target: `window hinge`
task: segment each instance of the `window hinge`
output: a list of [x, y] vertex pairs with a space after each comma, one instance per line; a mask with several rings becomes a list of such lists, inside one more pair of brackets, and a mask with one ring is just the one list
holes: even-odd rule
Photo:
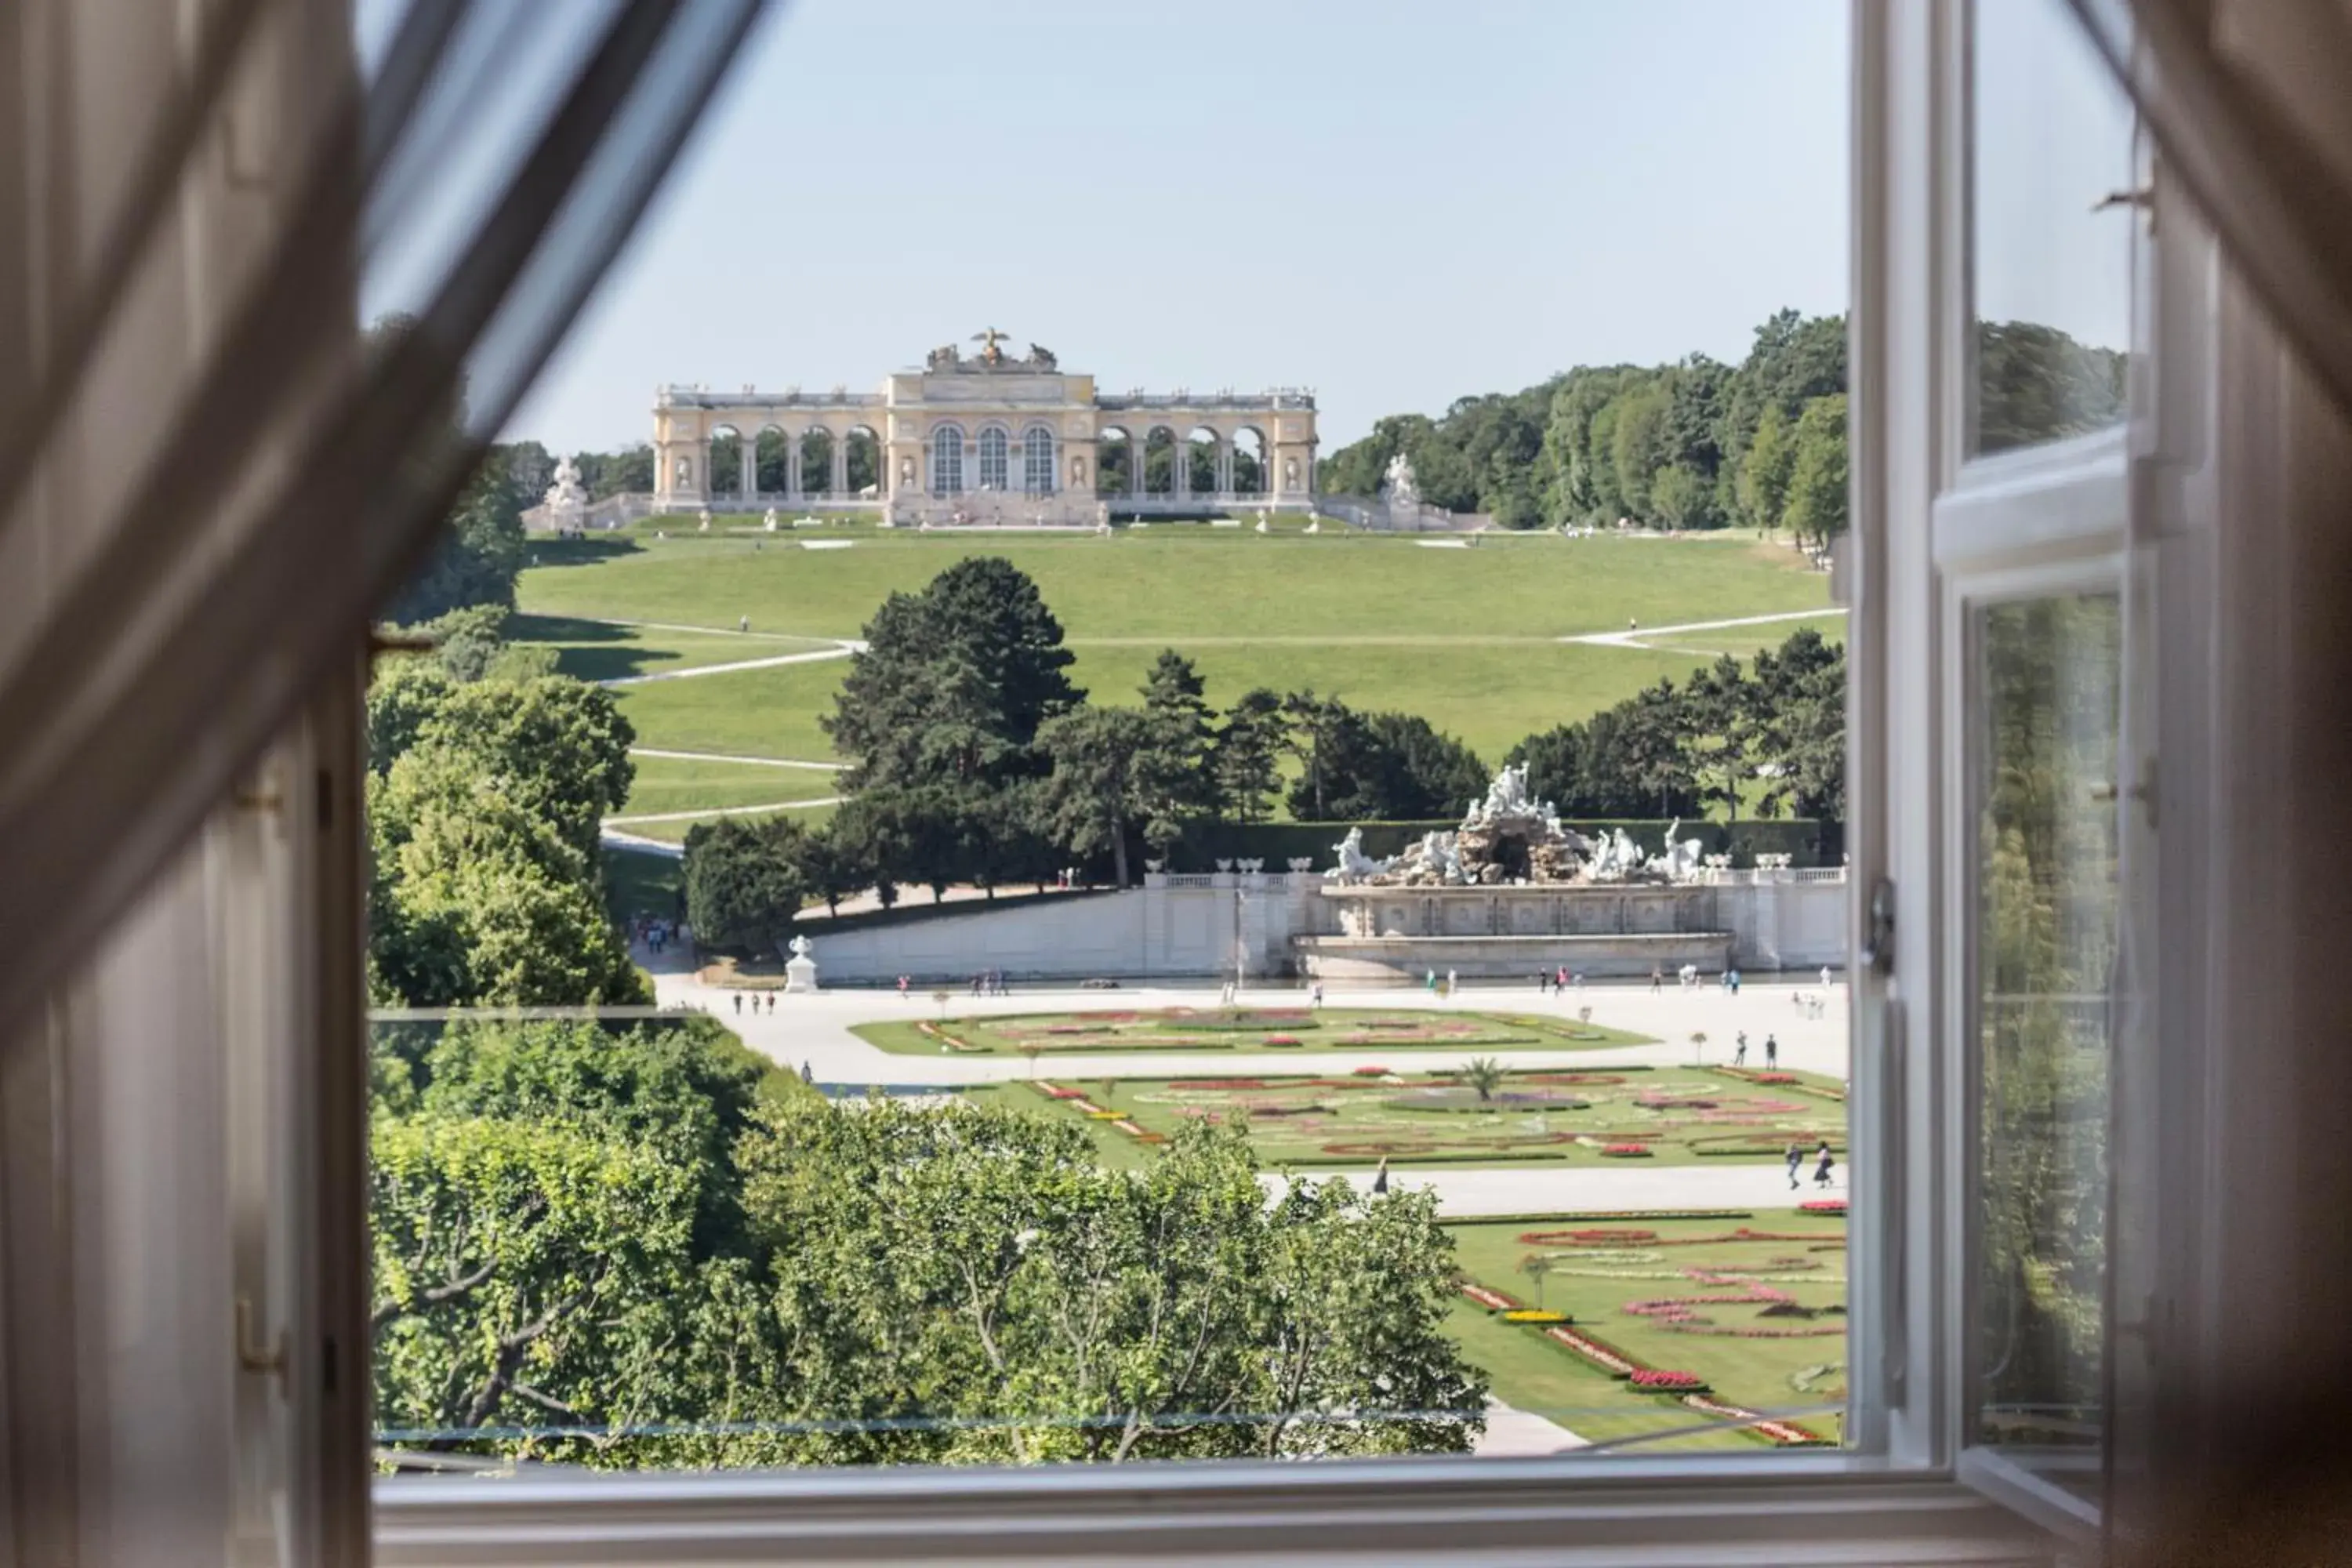
[[1880, 877], [1874, 883], [1867, 910], [1864, 941], [1859, 960], [1867, 970], [1881, 976], [1891, 974], [1894, 969], [1895, 910], [1894, 887], [1890, 879]]
[[283, 1394], [287, 1369], [287, 1337], [282, 1330], [266, 1344], [257, 1345], [253, 1334], [254, 1308], [250, 1298], [241, 1295], [236, 1299], [236, 1333], [237, 1360], [245, 1372], [269, 1374]]

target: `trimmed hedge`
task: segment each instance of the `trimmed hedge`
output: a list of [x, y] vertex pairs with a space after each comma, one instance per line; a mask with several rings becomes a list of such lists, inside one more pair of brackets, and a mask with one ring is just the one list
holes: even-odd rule
[[929, 900], [928, 888], [900, 888], [900, 901], [891, 908], [861, 910], [835, 916], [823, 914], [821, 903], [803, 910], [793, 926], [794, 933], [815, 938], [864, 929], [987, 913], [1041, 902], [1093, 897], [1117, 889], [1098, 888], [1019, 893], [1000, 892], [993, 900], [962, 899], [935, 904]]
[[[1170, 858], [1171, 868], [1186, 872], [1210, 872], [1217, 859], [1264, 859], [1266, 871], [1285, 871], [1291, 858], [1308, 858], [1318, 870], [1335, 865], [1334, 847], [1353, 828], [1362, 828], [1364, 853], [1376, 858], [1396, 855], [1432, 831], [1453, 831], [1460, 826], [1456, 820], [1299, 823], [1204, 823], [1189, 826]], [[1843, 824], [1809, 819], [1750, 820], [1738, 822], [1683, 821], [1679, 836], [1701, 839], [1703, 854], [1731, 854], [1735, 868], [1752, 867], [1758, 854], [1790, 854], [1797, 867], [1834, 865], [1843, 852]], [[1564, 821], [1565, 826], [1590, 837], [1622, 827], [1648, 853], [1656, 853], [1671, 823], [1664, 818]]]

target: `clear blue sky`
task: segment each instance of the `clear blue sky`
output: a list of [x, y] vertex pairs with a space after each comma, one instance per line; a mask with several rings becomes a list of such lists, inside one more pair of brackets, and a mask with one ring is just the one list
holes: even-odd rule
[[1046, 345], [1109, 390], [1312, 385], [1319, 394], [1328, 453], [1392, 411], [1438, 412], [1463, 394], [1516, 388], [1578, 363], [1663, 362], [1696, 350], [1736, 361], [1758, 322], [1784, 304], [1812, 313], [1843, 310], [1848, 276], [1846, 0], [806, 0], [778, 11], [743, 60], [636, 239], [510, 429], [564, 451], [645, 440], [656, 383], [872, 389], [885, 374], [990, 323]]

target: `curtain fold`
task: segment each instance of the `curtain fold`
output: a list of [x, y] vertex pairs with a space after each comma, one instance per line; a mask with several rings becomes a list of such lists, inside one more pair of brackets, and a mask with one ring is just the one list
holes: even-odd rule
[[2352, 414], [2352, 16], [2339, 0], [2070, 0], [2069, 5], [2141, 112], [2170, 172], [2193, 198], [2257, 298], [2341, 409]]
[[[765, 7], [763, 0], [608, 0], [542, 8], [520, 0], [415, 0], [394, 16], [370, 69], [363, 51], [308, 146], [281, 146], [240, 110], [237, 72], [260, 68], [271, 12], [310, 0], [230, 0], [184, 53], [183, 91], [160, 107], [85, 262], [50, 295], [47, 352], [0, 405], [0, 561], [68, 558], [32, 617], [0, 638], [0, 1017], [34, 1007], [205, 817], [319, 684], [354, 657], [372, 613], [428, 554], [454, 498], [624, 244]], [[239, 158], [272, 203], [268, 227], [166, 421], [140, 447], [134, 478], [108, 489], [85, 482], [89, 430], [102, 424], [105, 374], [143, 285], [183, 266], [192, 184], [226, 207], [240, 200]], [[399, 307], [400, 328], [362, 338], [362, 315]], [[312, 809], [306, 781], [286, 781], [289, 811]]]

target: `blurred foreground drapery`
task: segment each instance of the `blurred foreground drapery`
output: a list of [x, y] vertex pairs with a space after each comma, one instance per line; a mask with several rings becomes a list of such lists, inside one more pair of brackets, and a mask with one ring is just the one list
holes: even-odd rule
[[2352, 10], [2340, 0], [2068, 0], [2143, 114], [2166, 163], [2222, 242], [2231, 264], [2268, 310], [2279, 329], [2344, 410], [2352, 411], [2352, 100], [2345, 74], [2352, 63]]
[[[0, 622], [0, 1019], [35, 1006], [194, 828], [322, 678], [349, 667], [371, 613], [426, 553], [450, 501], [624, 243], [763, 9], [763, 0], [412, 0], [360, 5], [359, 55], [333, 72], [299, 71], [324, 134], [281, 135], [284, 80], [311, 0], [227, 0], [98, 19], [31, 6], [0, 19], [0, 579], [28, 583]], [[179, 26], [173, 88], [138, 125], [94, 115], [75, 100], [76, 61], [116, 44], [108, 28]], [[195, 300], [201, 336], [155, 331]], [[131, 172], [105, 189], [75, 174], [110, 163]], [[362, 321], [395, 310], [405, 329], [362, 338]], [[76, 140], [132, 150], [110, 160], [76, 158]], [[253, 244], [223, 247], [223, 228], [252, 232]]]

